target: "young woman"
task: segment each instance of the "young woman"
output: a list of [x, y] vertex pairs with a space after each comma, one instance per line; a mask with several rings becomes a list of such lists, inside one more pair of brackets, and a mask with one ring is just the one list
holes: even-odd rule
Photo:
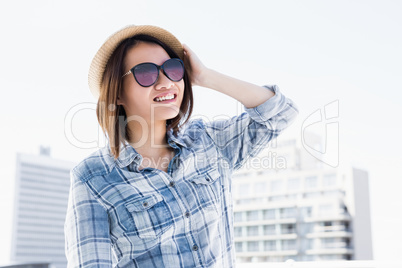
[[[89, 74], [89, 83], [91, 91], [98, 100], [97, 113], [98, 120], [108, 138], [108, 145], [87, 157], [71, 171], [71, 187], [65, 224], [66, 252], [69, 267], [233, 267], [235, 263], [233, 239], [233, 217], [231, 185], [231, 174], [249, 158], [259, 153], [270, 140], [278, 136], [297, 116], [298, 110], [294, 103], [283, 95], [276, 86], [258, 86], [232, 78], [205, 67], [189, 47], [180, 43], [170, 32], [154, 26], [129, 26], [112, 35], [99, 50], [92, 61]], [[229, 120], [206, 122], [202, 120], [189, 120], [193, 106], [192, 85], [211, 88], [234, 98], [244, 104], [246, 112]]]

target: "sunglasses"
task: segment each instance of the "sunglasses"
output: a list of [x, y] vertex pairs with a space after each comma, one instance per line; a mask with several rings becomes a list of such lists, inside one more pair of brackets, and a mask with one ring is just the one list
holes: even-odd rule
[[156, 83], [159, 77], [160, 69], [162, 69], [165, 76], [169, 78], [172, 81], [177, 82], [184, 78], [184, 63], [178, 58], [171, 58], [166, 61], [160, 66], [156, 64], [152, 63], [142, 63], [135, 66], [122, 76], [122, 78], [131, 73], [132, 73], [134, 77], [138, 84], [144, 87], [149, 87]]

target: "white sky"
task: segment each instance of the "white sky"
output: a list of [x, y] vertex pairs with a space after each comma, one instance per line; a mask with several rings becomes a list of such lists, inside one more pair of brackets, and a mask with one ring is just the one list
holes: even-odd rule
[[[402, 237], [401, 152], [402, 129], [397, 116], [402, 114], [401, 100], [402, 94], [402, 37], [400, 33], [402, 6], [400, 1], [185, 1], [0, 1], [1, 48], [0, 53], [0, 78], [1, 100], [0, 110], [1, 134], [0, 144], [1, 152], [0, 208], [2, 212], [0, 223], [0, 263], [8, 262], [9, 257], [16, 152], [38, 154], [40, 144], [50, 146], [53, 157], [77, 162], [98, 148], [84, 149], [73, 146], [65, 136], [64, 120], [69, 110], [76, 105], [86, 103], [88, 108], [96, 104], [87, 86], [87, 73], [90, 62], [97, 49], [110, 34], [128, 24], [153, 24], [169, 30], [194, 50], [207, 66], [229, 75], [258, 84], [277, 84], [285, 95], [295, 101], [301, 110], [298, 121], [288, 129], [286, 135], [295, 135], [300, 138], [301, 124], [311, 114], [334, 100], [339, 100], [340, 164], [350, 164], [368, 170], [370, 178], [374, 252], [376, 260], [398, 260]], [[236, 114], [238, 105], [234, 100], [208, 89], [195, 88], [195, 115], [217, 116]], [[97, 140], [98, 128], [94, 111], [87, 109], [75, 117], [71, 125], [78, 139], [88, 141]]]

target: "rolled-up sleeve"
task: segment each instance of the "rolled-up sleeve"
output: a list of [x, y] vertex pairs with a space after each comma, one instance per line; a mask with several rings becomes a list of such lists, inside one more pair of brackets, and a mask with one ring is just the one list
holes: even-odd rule
[[245, 112], [228, 120], [219, 120], [206, 123], [205, 127], [208, 134], [214, 142], [221, 153], [234, 170], [241, 167], [246, 160], [250, 157], [257, 155], [262, 149], [266, 147], [269, 141], [275, 138], [294, 122], [299, 112], [298, 108], [291, 99], [285, 97], [276, 85], [266, 85], [265, 88], [275, 93], [275, 95], [263, 103], [253, 108], [245, 108]]
[[112, 267], [111, 243], [109, 229], [108, 215], [106, 211], [89, 191], [84, 183], [71, 171], [70, 173], [71, 181], [67, 212], [64, 226], [65, 238], [65, 252], [68, 263], [67, 267], [71, 268], [80, 267]]

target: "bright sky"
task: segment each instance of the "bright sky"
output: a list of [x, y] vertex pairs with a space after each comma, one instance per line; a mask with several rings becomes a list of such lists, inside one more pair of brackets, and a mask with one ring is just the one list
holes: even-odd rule
[[[400, 242], [402, 238], [401, 151], [402, 129], [396, 115], [401, 115], [402, 81], [402, 37], [400, 33], [402, 5], [399, 1], [165, 1], [0, 1], [1, 48], [0, 53], [0, 84], [2, 105], [0, 105], [1, 139], [1, 153], [0, 207], [2, 214], [0, 225], [0, 263], [8, 262], [9, 257], [16, 152], [38, 154], [40, 144], [50, 146], [53, 157], [77, 162], [98, 148], [83, 149], [73, 146], [65, 136], [64, 119], [76, 105], [89, 108], [78, 113], [70, 125], [78, 140], [91, 142], [98, 139], [99, 131], [93, 109], [96, 103], [87, 86], [87, 76], [89, 64], [97, 49], [110, 34], [129, 24], [153, 24], [167, 29], [192, 48], [207, 66], [223, 73], [257, 84], [277, 84], [285, 95], [295, 101], [301, 110], [298, 121], [288, 129], [286, 135], [300, 137], [302, 123], [315, 111], [334, 101], [339, 101], [340, 164], [348, 164], [368, 170], [370, 180], [374, 252], [376, 261], [400, 259]], [[209, 89], [195, 88], [195, 115], [217, 116], [237, 114], [238, 104], [228, 97]]]

